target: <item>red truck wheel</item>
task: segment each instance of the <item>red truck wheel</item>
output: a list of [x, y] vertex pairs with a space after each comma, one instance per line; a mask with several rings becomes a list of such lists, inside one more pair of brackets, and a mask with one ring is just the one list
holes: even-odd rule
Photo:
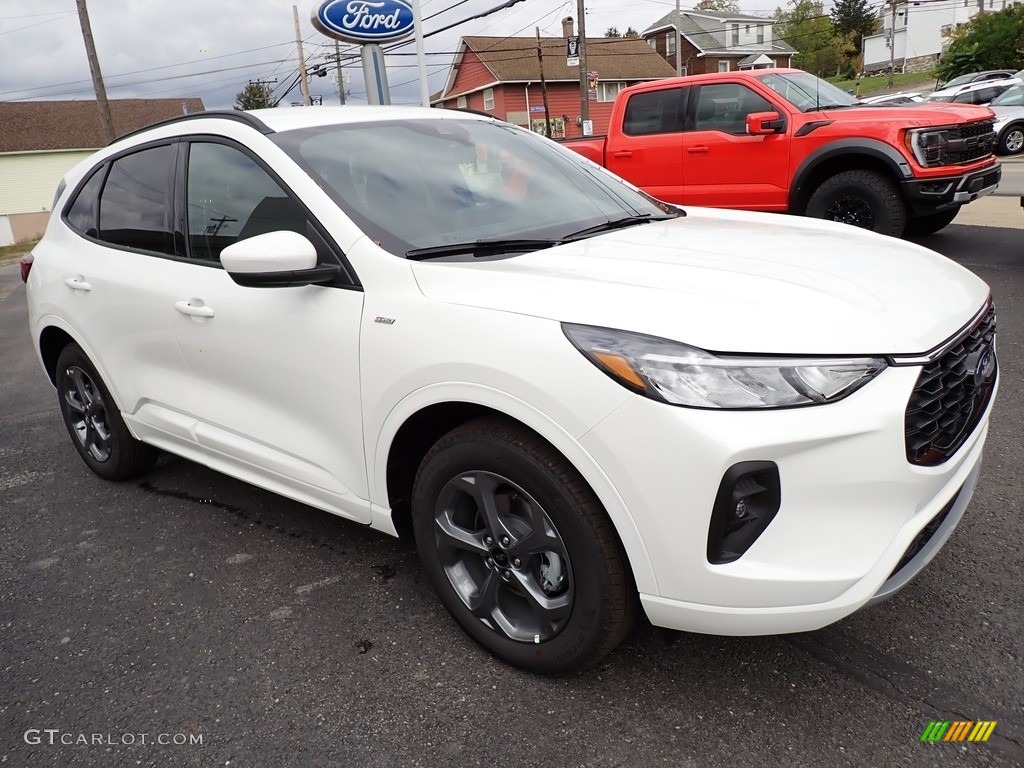
[[825, 180], [812, 194], [804, 212], [807, 216], [841, 222], [868, 229], [879, 233], [897, 237], [902, 236], [906, 223], [906, 207], [895, 186], [883, 176], [870, 171], [843, 171]]

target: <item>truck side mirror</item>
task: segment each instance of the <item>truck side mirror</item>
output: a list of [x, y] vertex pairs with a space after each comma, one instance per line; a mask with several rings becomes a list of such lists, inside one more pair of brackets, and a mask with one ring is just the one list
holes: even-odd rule
[[759, 112], [748, 114], [746, 118], [746, 129], [748, 134], [753, 135], [768, 135], [784, 131], [785, 127], [785, 119], [781, 117], [779, 113], [775, 112]]

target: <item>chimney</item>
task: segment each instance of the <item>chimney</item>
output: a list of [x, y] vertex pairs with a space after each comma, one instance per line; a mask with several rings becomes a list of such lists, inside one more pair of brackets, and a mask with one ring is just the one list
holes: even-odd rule
[[566, 39], [574, 35], [574, 19], [570, 16], [566, 16], [562, 21], [563, 37]]

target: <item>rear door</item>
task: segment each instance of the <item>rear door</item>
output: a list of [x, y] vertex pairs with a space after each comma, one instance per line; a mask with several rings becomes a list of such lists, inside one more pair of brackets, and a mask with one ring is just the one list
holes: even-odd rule
[[686, 182], [684, 203], [703, 206], [770, 211], [785, 211], [788, 203], [790, 137], [788, 125], [784, 132], [768, 135], [747, 135], [746, 115], [759, 112], [776, 112], [783, 117], [787, 113], [745, 84], [733, 82], [700, 85], [691, 96], [683, 142], [684, 174]]
[[614, 138], [614, 146], [608, 146], [606, 161], [608, 169], [626, 179], [655, 197], [673, 203], [683, 202], [682, 127], [688, 88], [674, 87], [632, 94], [626, 103], [621, 133]]

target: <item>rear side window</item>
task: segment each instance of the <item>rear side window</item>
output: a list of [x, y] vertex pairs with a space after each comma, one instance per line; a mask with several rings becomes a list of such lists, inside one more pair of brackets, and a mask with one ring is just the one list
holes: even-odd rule
[[176, 148], [173, 144], [149, 148], [120, 158], [113, 162], [100, 198], [99, 219], [99, 239], [111, 244], [174, 256], [173, 236], [171, 231], [174, 167]]
[[626, 107], [623, 130], [624, 134], [636, 136], [666, 133], [681, 132], [683, 128], [683, 107], [685, 103], [685, 95], [688, 89], [674, 88], [636, 94], [630, 97]]
[[103, 181], [106, 166], [101, 164], [91, 175], [79, 191], [74, 202], [68, 210], [67, 217], [68, 224], [77, 232], [94, 238], [98, 236], [97, 222], [98, 200], [99, 191]]

